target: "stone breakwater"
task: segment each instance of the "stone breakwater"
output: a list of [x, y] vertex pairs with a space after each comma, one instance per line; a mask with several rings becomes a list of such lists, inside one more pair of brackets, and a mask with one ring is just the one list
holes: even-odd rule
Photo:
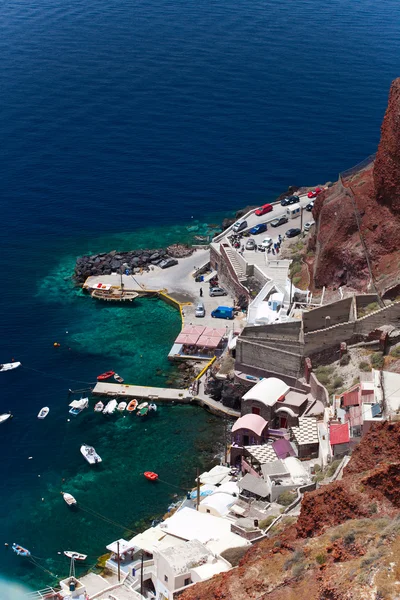
[[163, 249], [139, 249], [126, 252], [117, 252], [116, 250], [106, 253], [101, 253], [93, 255], [86, 255], [78, 258], [75, 265], [74, 278], [79, 283], [83, 283], [89, 276], [106, 275], [117, 272], [125, 272], [126, 268], [132, 273], [138, 273], [144, 270], [149, 270], [152, 265], [156, 265], [162, 260], [169, 258], [183, 258], [194, 253], [194, 248], [185, 245], [175, 244]]

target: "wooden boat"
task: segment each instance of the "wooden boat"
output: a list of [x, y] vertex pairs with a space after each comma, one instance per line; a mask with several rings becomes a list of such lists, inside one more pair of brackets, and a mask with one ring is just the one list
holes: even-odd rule
[[138, 405], [138, 401], [135, 399], [134, 399], [130, 401], [127, 407], [127, 411], [131, 412], [135, 411]]
[[139, 405], [137, 409], [137, 416], [142, 417], [146, 416], [148, 414], [149, 410], [149, 404], [146, 402], [144, 402]]
[[127, 405], [127, 402], [120, 402], [117, 407], [117, 410], [121, 412], [122, 412], [126, 409]]
[[67, 504], [68, 506], [72, 506], [77, 504], [77, 501], [71, 494], [67, 493], [61, 492], [62, 495], [64, 500]]
[[100, 401], [96, 403], [94, 409], [95, 412], [102, 412], [104, 408], [104, 403]]
[[123, 383], [124, 381], [124, 379], [116, 373], [114, 375], [114, 380], [118, 382], [119, 383]]
[[11, 362], [13, 363], [8, 363], [0, 364], [0, 372], [5, 371], [11, 370], [21, 366], [21, 362]]
[[13, 416], [10, 411], [9, 413], [0, 414], [0, 423], [2, 423], [13, 417]]
[[48, 415], [50, 410], [49, 407], [43, 407], [39, 412], [37, 416], [39, 420], [40, 419], [43, 419]]
[[17, 554], [20, 556], [28, 557], [31, 556], [31, 552], [25, 548], [15, 543], [13, 543], [12, 546], [12, 550]]
[[146, 471], [148, 472], [144, 472], [144, 476], [147, 477], [145, 478], [151, 481], [156, 481], [158, 478], [158, 474], [155, 474], [157, 473]]
[[69, 558], [72, 559], [72, 558], [75, 560], [82, 561], [86, 560], [87, 557], [88, 556], [77, 552], [69, 551], [64, 551], [64, 555]]
[[109, 379], [115, 375], [115, 372], [113, 371], [107, 371], [107, 372], [100, 374], [97, 378], [98, 381], [103, 381]]

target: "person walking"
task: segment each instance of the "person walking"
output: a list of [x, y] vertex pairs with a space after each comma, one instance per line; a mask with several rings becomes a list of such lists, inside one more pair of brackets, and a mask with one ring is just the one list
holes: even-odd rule
[[201, 298], [203, 295], [203, 291], [201, 287], [200, 288], [199, 293]]
[[275, 255], [275, 249], [273, 246], [272, 250], [272, 254]]

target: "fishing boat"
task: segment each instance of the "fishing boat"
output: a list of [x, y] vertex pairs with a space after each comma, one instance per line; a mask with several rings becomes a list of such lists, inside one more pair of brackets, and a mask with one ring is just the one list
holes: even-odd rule
[[109, 379], [115, 375], [115, 372], [113, 371], [107, 371], [107, 372], [100, 374], [97, 378], [98, 381], [103, 381]]
[[96, 403], [94, 409], [95, 412], [102, 412], [104, 408], [104, 405], [102, 401], [100, 401]]
[[105, 407], [103, 411], [103, 414], [111, 414], [115, 411], [118, 404], [117, 400], [113, 399], [114, 400], [109, 401]]
[[70, 551], [64, 551], [64, 555], [69, 558], [72, 559], [79, 561], [83, 561], [86, 560], [87, 556], [87, 555], [76, 552]]
[[144, 474], [145, 478], [151, 481], [156, 481], [158, 478], [158, 474], [155, 474], [157, 473], [146, 471], [148, 472], [144, 472]]
[[50, 410], [49, 407], [43, 407], [39, 412], [37, 416], [39, 420], [40, 419], [43, 419], [48, 415]]
[[114, 375], [114, 380], [118, 382], [119, 383], [123, 383], [124, 381], [124, 380], [121, 376], [116, 373]]
[[142, 417], [146, 416], [148, 414], [149, 410], [149, 404], [146, 402], [142, 403], [137, 407], [137, 416]]
[[125, 410], [127, 406], [127, 402], [120, 402], [118, 405], [117, 410], [121, 412], [123, 412]]
[[13, 543], [12, 546], [12, 550], [17, 554], [20, 556], [28, 557], [31, 556], [31, 552], [27, 549], [15, 543]]
[[131, 412], [135, 411], [138, 405], [138, 401], [136, 399], [132, 399], [129, 403], [127, 407], [127, 411]]
[[157, 410], [157, 406], [154, 402], [150, 402], [152, 403], [149, 403], [149, 411], [152, 411], [156, 412]]
[[13, 417], [13, 416], [10, 411], [9, 413], [0, 414], [0, 423], [2, 423]]
[[5, 371], [11, 370], [21, 366], [21, 362], [11, 362], [13, 363], [8, 363], [0, 364], [0, 372]]
[[75, 416], [76, 416], [82, 412], [83, 410], [89, 406], [89, 400], [86, 396], [86, 398], [81, 398], [80, 400], [76, 400], [72, 401], [69, 405], [71, 407], [69, 411], [69, 413]]
[[88, 446], [87, 444], [83, 444], [80, 449], [80, 450], [82, 454], [89, 464], [97, 464], [103, 461], [96, 451], [94, 447]]
[[63, 492], [61, 492], [62, 495], [64, 500], [67, 504], [69, 506], [77, 505], [77, 501], [71, 494]]

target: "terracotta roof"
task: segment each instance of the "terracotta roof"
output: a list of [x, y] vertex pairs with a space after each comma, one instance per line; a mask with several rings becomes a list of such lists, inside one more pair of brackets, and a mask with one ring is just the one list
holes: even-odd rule
[[330, 425], [329, 429], [330, 441], [331, 446], [332, 446], [349, 442], [350, 439], [348, 422], [343, 424], [334, 424]]
[[350, 390], [346, 392], [342, 395], [342, 401], [341, 403], [343, 407], [354, 406], [356, 406], [360, 404], [359, 395], [359, 388], [358, 386], [354, 389]]

